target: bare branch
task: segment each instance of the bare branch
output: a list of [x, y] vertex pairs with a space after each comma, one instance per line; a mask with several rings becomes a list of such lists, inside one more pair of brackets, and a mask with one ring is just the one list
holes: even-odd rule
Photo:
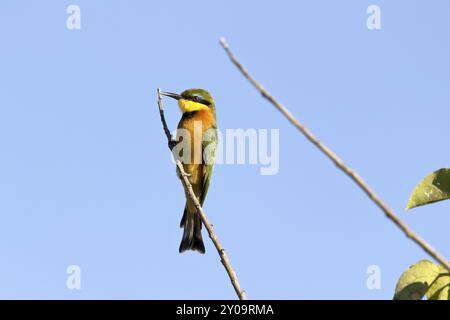
[[[241, 287], [236, 274], [227, 256], [225, 251], [204, 212], [199, 201], [194, 192], [191, 184], [181, 162], [177, 158], [176, 162], [177, 172], [179, 177], [186, 192], [194, 204], [209, 235], [220, 257], [222, 263], [230, 279], [234, 289], [237, 295], [240, 300], [245, 300], [247, 299], [245, 291]], [[157, 89], [158, 99], [158, 104], [163, 128], [168, 141], [169, 149], [173, 150], [173, 140], [165, 119], [163, 106], [161, 93], [159, 88]]]
[[450, 263], [421, 237], [406, 225], [371, 188], [358, 174], [356, 171], [346, 165], [336, 154], [313, 135], [305, 126], [300, 123], [286, 107], [279, 102], [257, 81], [252, 77], [244, 66], [240, 63], [231, 50], [225, 39], [221, 37], [220, 43], [226, 52], [231, 61], [238, 69], [242, 74], [262, 95], [265, 98], [281, 112], [288, 120], [295, 127], [314, 145], [324, 154], [342, 171], [360, 187], [367, 195], [384, 213], [405, 235], [413, 241], [432, 257], [450, 271]]

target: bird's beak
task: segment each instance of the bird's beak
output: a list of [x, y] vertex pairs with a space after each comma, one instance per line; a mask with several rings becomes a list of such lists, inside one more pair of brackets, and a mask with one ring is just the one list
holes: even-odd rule
[[182, 97], [178, 94], [173, 93], [169, 92], [161, 92], [162, 95], [173, 98], [173, 99], [180, 100]]

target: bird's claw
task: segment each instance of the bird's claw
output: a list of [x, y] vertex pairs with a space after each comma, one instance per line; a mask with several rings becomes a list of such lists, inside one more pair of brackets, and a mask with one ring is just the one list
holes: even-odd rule
[[191, 174], [189, 173], [184, 173], [186, 172], [182, 173], [180, 171], [180, 176], [183, 176], [189, 178], [191, 177]]
[[177, 174], [180, 179], [184, 178], [183, 177], [183, 176], [189, 179], [191, 176], [191, 174], [190, 173], [182, 172], [177, 168]]

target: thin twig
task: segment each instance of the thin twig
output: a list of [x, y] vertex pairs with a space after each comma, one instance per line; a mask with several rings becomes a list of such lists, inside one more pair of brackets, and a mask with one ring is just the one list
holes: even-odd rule
[[450, 271], [450, 263], [421, 237], [406, 225], [388, 206], [357, 173], [356, 171], [349, 167], [330, 149], [318, 140], [305, 126], [300, 123], [286, 107], [279, 102], [257, 81], [252, 77], [244, 66], [240, 63], [231, 50], [225, 39], [221, 37], [220, 44], [226, 52], [231, 61], [238, 69], [242, 74], [262, 95], [266, 99], [280, 111], [288, 120], [294, 126], [313, 144], [323, 153], [341, 170], [354, 181], [397, 227], [401, 229], [405, 235], [413, 241], [432, 257]]
[[[227, 256], [225, 251], [204, 212], [199, 201], [194, 192], [191, 184], [180, 160], [176, 159], [177, 172], [179, 177], [186, 192], [194, 204], [208, 233], [211, 240], [216, 248], [222, 263], [230, 279], [234, 289], [237, 295], [240, 300], [248, 300], [245, 292], [241, 287], [236, 274]], [[173, 140], [165, 119], [163, 106], [161, 93], [159, 88], [157, 89], [158, 99], [158, 104], [163, 128], [169, 144], [169, 149], [173, 150]]]

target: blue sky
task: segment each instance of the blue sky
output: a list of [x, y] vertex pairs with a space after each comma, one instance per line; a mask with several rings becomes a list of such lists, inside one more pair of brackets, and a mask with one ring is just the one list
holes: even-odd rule
[[[277, 175], [261, 176], [256, 165], [217, 165], [204, 209], [211, 220], [250, 299], [391, 299], [398, 275], [411, 264], [427, 255], [399, 232], [356, 186], [300, 135], [292, 126], [248, 84], [230, 63], [217, 41], [223, 35], [248, 69], [306, 125], [364, 177], [403, 219], [448, 258], [450, 254], [448, 232], [450, 203], [444, 202], [404, 212], [408, 197], [415, 185], [430, 171], [450, 165], [450, 149], [444, 146], [448, 138], [450, 63], [448, 1], [345, 1], [163, 1], [3, 1], [0, 5], [1, 58], [0, 63], [0, 298], [27, 298], [91, 299], [98, 298], [179, 299], [235, 299], [235, 295], [212, 244], [204, 232], [207, 254], [177, 253], [182, 231], [178, 227], [184, 204], [184, 195], [168, 151], [156, 107], [155, 88], [178, 92], [193, 86], [210, 90], [216, 100], [219, 128], [280, 129], [280, 167]], [[81, 30], [66, 29], [66, 7], [73, 3], [81, 7]], [[381, 6], [381, 30], [366, 29], [366, 7], [372, 4]], [[81, 290], [66, 289], [66, 267], [77, 264], [81, 269]], [[381, 290], [368, 290], [366, 267], [377, 264], [381, 271]], [[166, 116], [173, 129], [181, 115], [173, 102], [166, 101]]]

